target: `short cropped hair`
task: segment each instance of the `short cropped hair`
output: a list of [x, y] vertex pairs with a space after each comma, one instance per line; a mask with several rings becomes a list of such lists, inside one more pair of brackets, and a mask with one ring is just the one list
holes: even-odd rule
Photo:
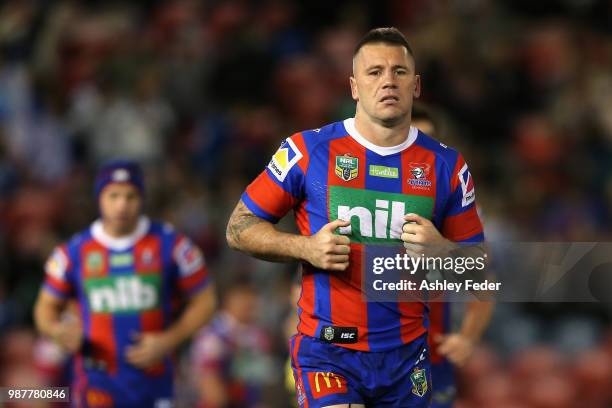
[[382, 27], [378, 28], [375, 28], [371, 30], [359, 41], [354, 50], [353, 57], [355, 57], [364, 45], [375, 43], [382, 43], [392, 45], [396, 45], [405, 47], [408, 53], [414, 58], [414, 54], [405, 36], [395, 27]]

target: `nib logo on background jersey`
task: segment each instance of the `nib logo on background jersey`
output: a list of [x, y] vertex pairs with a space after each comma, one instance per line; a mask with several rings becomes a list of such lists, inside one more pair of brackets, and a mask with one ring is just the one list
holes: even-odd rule
[[399, 243], [405, 214], [410, 213], [416, 213], [427, 218], [431, 218], [433, 209], [433, 201], [432, 197], [392, 193], [388, 193], [362, 189], [356, 189], [339, 186], [329, 186], [330, 219], [336, 219], [351, 220], [351, 225], [339, 228], [339, 233], [350, 236], [351, 242], [372, 243], [383, 243], [393, 239]]
[[303, 156], [297, 147], [291, 139], [286, 139], [281, 145], [268, 164], [268, 168], [275, 176], [279, 181], [283, 182], [290, 170]]
[[97, 278], [90, 278], [85, 281], [85, 288], [89, 302], [90, 310], [95, 313], [137, 313], [157, 307], [159, 303], [159, 295], [161, 280], [159, 275], [133, 276], [126, 275], [122, 276], [117, 276]]
[[475, 198], [475, 190], [473, 180], [470, 172], [468, 168], [467, 164], [464, 164], [458, 174], [462, 190], [462, 207], [465, 207], [474, 202]]

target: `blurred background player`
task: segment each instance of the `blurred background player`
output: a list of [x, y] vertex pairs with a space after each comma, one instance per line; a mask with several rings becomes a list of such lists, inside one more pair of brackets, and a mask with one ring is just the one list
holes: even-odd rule
[[[456, 394], [455, 375], [453, 365], [462, 366], [472, 354], [488, 324], [493, 311], [493, 303], [482, 301], [471, 301], [466, 303], [464, 314], [459, 330], [451, 333], [452, 316], [451, 309], [451, 303], [438, 301], [429, 302], [429, 323], [428, 342], [430, 350], [432, 375], [432, 408], [449, 408], [453, 406]], [[426, 134], [448, 143], [447, 139], [439, 136], [440, 120], [431, 109], [420, 103], [415, 103], [412, 112], [412, 124], [421, 131]], [[460, 307], [464, 304], [456, 305]]]
[[267, 388], [274, 382], [277, 375], [277, 369], [271, 358], [272, 339], [269, 333], [257, 323], [259, 296], [257, 288], [247, 278], [238, 276], [221, 293], [221, 307], [209, 324], [195, 336], [191, 347], [192, 381], [198, 396], [197, 407], [202, 408], [253, 408], [266, 406], [265, 401], [270, 399], [266, 392]]
[[[446, 147], [411, 126], [412, 100], [420, 95], [421, 85], [412, 51], [403, 34], [394, 28], [380, 28], [369, 31], [356, 46], [353, 55], [353, 74], [350, 79], [352, 97], [356, 102], [356, 116], [318, 129], [300, 132], [285, 140], [264, 171], [246, 190], [229, 220], [227, 234], [230, 246], [266, 260], [303, 262], [302, 293], [299, 303], [298, 335], [292, 339], [291, 353], [299, 407], [344, 407], [377, 406], [427, 407], [430, 403], [431, 387], [426, 328], [427, 310], [424, 302], [365, 302], [362, 280], [372, 272], [366, 261], [388, 244], [411, 245], [417, 250], [450, 250], [457, 246], [450, 241], [483, 241], [482, 226], [476, 212], [473, 184], [467, 165], [457, 151]], [[293, 208], [300, 235], [281, 232], [272, 225]]]
[[[144, 183], [142, 172], [138, 164], [130, 161], [112, 161], [99, 170], [95, 182], [95, 191], [101, 217], [87, 229], [54, 250], [45, 267], [46, 276], [34, 309], [34, 319], [38, 330], [75, 355], [74, 362], [74, 379], [71, 389], [71, 400], [75, 406], [98, 407], [124, 406], [137, 407], [172, 407], [173, 391], [173, 351], [207, 321], [214, 309], [215, 297], [202, 253], [191, 241], [168, 225], [154, 222], [142, 214]], [[72, 298], [78, 303], [78, 316], [63, 314]], [[184, 310], [176, 317], [173, 302], [179, 295], [186, 304]]]

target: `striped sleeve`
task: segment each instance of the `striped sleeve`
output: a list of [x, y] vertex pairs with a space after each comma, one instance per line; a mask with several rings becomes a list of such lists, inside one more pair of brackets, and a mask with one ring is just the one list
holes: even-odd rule
[[307, 153], [302, 134], [298, 133], [285, 140], [271, 159], [267, 167], [247, 188], [241, 198], [244, 203], [254, 214], [263, 219], [275, 223], [304, 198], [304, 181], [309, 158]]
[[477, 212], [474, 181], [467, 164], [461, 155], [459, 155], [451, 175], [450, 182], [450, 196], [446, 206], [444, 218], [442, 224], [442, 235], [450, 240], [458, 242], [480, 242], [484, 241], [483, 227]]
[[66, 245], [62, 245], [55, 248], [45, 264], [45, 278], [43, 286], [43, 289], [60, 298], [67, 299], [73, 295], [74, 287], [72, 276], [73, 263], [70, 259]]
[[178, 269], [177, 284], [180, 292], [186, 295], [191, 296], [197, 293], [208, 285], [210, 279], [204, 256], [202, 252], [190, 239], [183, 235], [178, 234], [176, 238], [172, 252], [172, 259]]

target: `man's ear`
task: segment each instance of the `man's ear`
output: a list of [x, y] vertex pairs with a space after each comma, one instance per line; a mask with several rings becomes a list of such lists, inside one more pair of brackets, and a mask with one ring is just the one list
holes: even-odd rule
[[358, 96], [356, 80], [355, 80], [354, 76], [350, 76], [349, 80], [350, 82], [351, 93], [352, 97], [355, 101], [359, 101], [359, 96]]
[[421, 79], [420, 75], [415, 75], [415, 81], [414, 90], [413, 94], [414, 98], [418, 98], [420, 96], [421, 92]]

